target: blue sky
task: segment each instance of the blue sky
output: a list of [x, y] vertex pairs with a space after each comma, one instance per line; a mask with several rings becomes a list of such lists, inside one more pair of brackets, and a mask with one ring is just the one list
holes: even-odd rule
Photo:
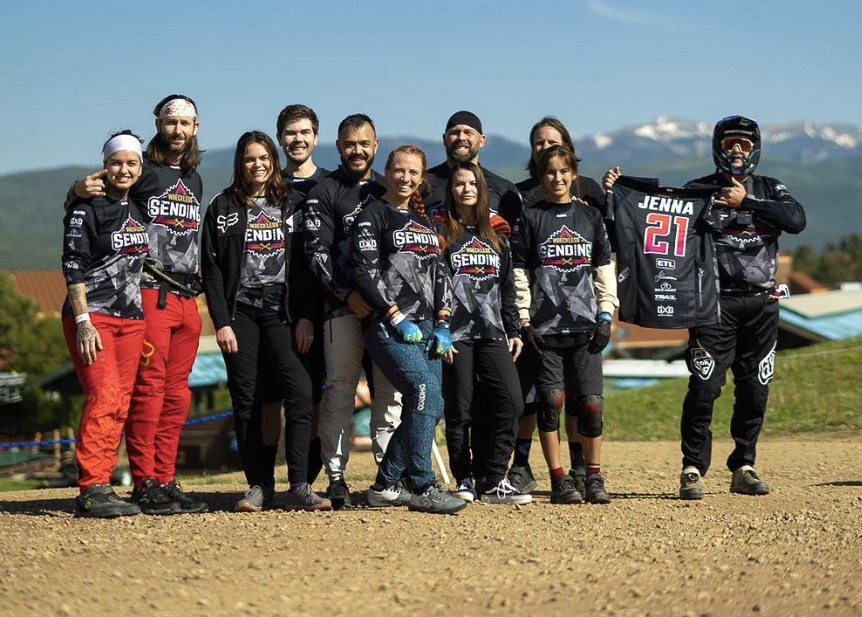
[[575, 0], [394, 2], [388, 0], [361, 2], [317, 0], [243, 3], [215, 0], [196, 2], [68, 2], [31, 0], [6, 4], [0, 26], [0, 63], [4, 94], [0, 99], [0, 174], [72, 164], [99, 165], [99, 147], [111, 131], [130, 127], [147, 139], [153, 132], [152, 106], [164, 95], [178, 91], [194, 97], [200, 109], [202, 147], [230, 147], [243, 131], [255, 128], [273, 133], [277, 112], [289, 102], [311, 104], [321, 118], [321, 139], [332, 143], [339, 120], [358, 110], [374, 117], [380, 135], [437, 138], [448, 116], [459, 108], [474, 110], [482, 119], [486, 133], [526, 142], [529, 126], [546, 113], [559, 116], [574, 133], [585, 134], [649, 121], [666, 114], [710, 122], [732, 113], [746, 114], [767, 125], [802, 119], [862, 125], [862, 81], [857, 61], [862, 55], [858, 26], [862, 21], [860, 3], [833, 0], [803, 1], [705, 2], [686, 0]]

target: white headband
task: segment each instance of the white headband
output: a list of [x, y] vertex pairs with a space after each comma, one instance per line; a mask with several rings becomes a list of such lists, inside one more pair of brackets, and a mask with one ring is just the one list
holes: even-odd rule
[[103, 156], [103, 160], [107, 160], [111, 155], [119, 151], [125, 150], [135, 152], [143, 162], [142, 148], [140, 140], [136, 137], [126, 134], [121, 134], [110, 139], [105, 145], [102, 152]]
[[197, 112], [195, 106], [189, 101], [183, 98], [177, 98], [169, 101], [162, 106], [159, 112], [159, 118], [164, 119], [170, 117], [188, 117], [197, 118]]

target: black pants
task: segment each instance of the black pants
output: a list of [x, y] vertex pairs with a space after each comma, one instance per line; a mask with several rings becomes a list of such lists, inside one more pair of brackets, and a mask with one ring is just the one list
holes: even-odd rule
[[265, 484], [272, 482], [272, 469], [266, 469], [262, 455], [262, 444], [260, 406], [254, 404], [260, 361], [266, 361], [285, 395], [286, 441], [286, 455], [289, 482], [293, 483], [306, 482], [313, 400], [311, 379], [308, 368], [295, 351], [291, 326], [285, 323], [283, 314], [267, 309], [258, 309], [239, 303], [232, 326], [240, 350], [234, 354], [223, 354], [228, 372], [228, 385], [232, 400], [238, 446], [248, 485]]
[[[489, 485], [495, 485], [505, 476], [514, 447], [518, 421], [523, 409], [523, 402], [516, 368], [505, 342], [497, 340], [458, 341], [454, 345], [456, 352], [453, 365], [444, 364], [443, 384], [445, 404], [446, 434], [451, 470], [457, 480], [471, 477], [484, 478]], [[474, 456], [481, 456], [484, 460], [474, 460], [471, 470], [470, 433], [474, 435]], [[482, 382], [481, 390], [474, 390], [476, 377]], [[474, 401], [474, 392], [483, 394], [483, 400]]]
[[773, 376], [778, 323], [778, 302], [766, 295], [750, 297], [721, 296], [721, 322], [717, 325], [692, 328], [686, 358], [691, 375], [682, 413], [681, 426], [681, 447], [684, 467], [693, 465], [705, 476], [711, 462], [712, 436], [710, 428], [714, 402], [718, 397], [725, 382], [728, 367], [734, 372], [735, 400], [730, 430], [736, 446], [727, 461], [728, 468], [734, 470], [743, 465], [753, 465], [756, 457], [756, 443], [762, 427], [768, 396], [768, 385]]

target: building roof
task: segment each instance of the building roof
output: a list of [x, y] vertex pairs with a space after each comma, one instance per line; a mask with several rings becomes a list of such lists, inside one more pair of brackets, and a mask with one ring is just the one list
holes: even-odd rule
[[26, 297], [35, 302], [41, 313], [59, 315], [66, 297], [66, 283], [62, 273], [59, 268], [55, 270], [10, 271], [9, 273], [14, 283], [16, 293]]
[[784, 328], [815, 342], [840, 340], [862, 335], [862, 290], [834, 290], [826, 292], [794, 296], [780, 301], [780, 327]]

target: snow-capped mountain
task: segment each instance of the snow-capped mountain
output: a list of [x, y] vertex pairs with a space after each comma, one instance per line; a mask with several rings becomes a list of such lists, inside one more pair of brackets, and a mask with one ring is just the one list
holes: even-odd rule
[[[579, 155], [588, 160], [614, 160], [622, 163], [652, 160], [661, 160], [692, 156], [710, 156], [713, 124], [666, 116], [662, 116], [651, 123], [625, 127], [614, 131], [574, 137]], [[807, 162], [820, 161], [832, 158], [862, 157], [862, 128], [846, 124], [823, 124], [810, 121], [801, 121], [795, 123], [761, 127], [764, 152], [771, 156]]]

